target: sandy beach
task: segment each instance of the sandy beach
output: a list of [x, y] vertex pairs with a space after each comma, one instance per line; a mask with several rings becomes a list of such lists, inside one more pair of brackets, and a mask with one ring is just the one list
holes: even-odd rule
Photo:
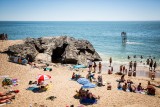
[[[80, 89], [81, 85], [79, 84], [75, 81], [70, 80], [71, 77], [73, 72], [79, 73], [80, 74], [84, 77], [86, 77], [88, 69], [78, 70], [80, 71], [70, 70], [69, 66], [58, 64], [55, 65], [57, 66], [51, 66], [52, 70], [51, 72], [36, 68], [31, 68], [31, 66], [27, 64], [26, 66], [24, 65], [16, 64], [8, 61], [8, 55], [4, 53], [0, 53], [0, 91], [2, 92], [7, 91], [11, 89], [17, 89], [21, 91], [16, 95], [15, 101], [14, 99], [11, 104], [7, 104], [3, 106], [6, 107], [29, 107], [30, 103], [33, 107], [64, 107], [68, 106], [73, 105], [77, 107], [81, 105], [78, 99], [76, 99], [73, 97], [76, 93], [75, 91]], [[107, 83], [106, 85], [102, 87], [98, 87], [90, 89], [89, 90], [97, 96], [99, 95], [100, 97], [97, 104], [91, 105], [86, 106], [88, 107], [159, 107], [160, 103], [160, 88], [156, 88], [156, 95], [154, 96], [145, 95], [137, 93], [127, 92], [117, 90], [117, 84], [116, 80], [121, 78], [119, 77], [121, 76], [113, 74], [109, 75], [108, 75], [106, 71], [107, 71], [107, 67], [103, 67], [103, 71], [101, 74], [103, 78], [104, 83], [111, 82], [112, 88], [112, 90], [107, 90]], [[50, 84], [50, 88], [45, 92], [41, 93], [33, 93], [33, 92], [25, 89], [29, 87], [28, 83], [30, 80], [34, 81], [38, 80], [35, 78], [40, 74], [47, 74], [51, 76], [51, 79], [46, 81]], [[125, 76], [125, 79], [130, 79], [134, 82], [136, 86], [140, 83], [142, 83], [142, 87], [146, 88], [148, 80], [152, 82], [150, 83], [156, 84], [160, 83], [160, 78], [155, 78], [155, 80], [151, 80], [150, 78], [146, 77], [131, 77]], [[9, 77], [18, 79], [18, 84], [17, 86], [9, 87], [6, 89], [2, 87], [2, 81], [4, 76], [9, 76]], [[0, 52], [2, 52], [8, 48], [8, 46], [15, 44], [20, 44], [24, 42], [21, 40], [10, 40], [8, 41], [0, 41]], [[148, 67], [139, 66], [138, 65], [137, 70], [138, 71], [148, 72]], [[115, 64], [114, 65], [114, 60], [113, 58], [113, 63], [114, 71], [117, 72], [119, 71], [119, 66], [121, 65]], [[47, 100], [45, 99], [50, 96], [56, 96], [57, 98], [52, 101], [51, 100]], [[100, 74], [96, 73], [95, 75], [96, 79]], [[106, 63], [108, 64], [103, 64], [103, 66], [107, 66], [110, 64]], [[156, 72], [159, 72], [159, 68], [157, 68]], [[127, 68], [128, 70], [128, 66], [126, 66]]]

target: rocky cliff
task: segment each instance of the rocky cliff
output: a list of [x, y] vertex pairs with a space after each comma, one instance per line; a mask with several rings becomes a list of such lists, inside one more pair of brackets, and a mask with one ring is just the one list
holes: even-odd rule
[[36, 39], [34, 38], [27, 38], [24, 43], [25, 44], [20, 44], [14, 45], [9, 47], [7, 52], [10, 54], [17, 56], [28, 57], [32, 61], [39, 61], [64, 63], [67, 64], [87, 64], [87, 60], [101, 61], [102, 60], [99, 55], [95, 50], [93, 46], [89, 41], [85, 40], [78, 40], [72, 37], [64, 36], [58, 36], [54, 37], [44, 37]]

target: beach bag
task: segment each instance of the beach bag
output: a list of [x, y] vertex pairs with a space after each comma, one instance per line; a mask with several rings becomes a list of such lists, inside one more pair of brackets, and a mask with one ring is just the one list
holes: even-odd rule
[[132, 76], [132, 71], [129, 71], [128, 74], [128, 76]]
[[133, 72], [133, 76], [136, 77], [136, 72]]
[[2, 82], [2, 86], [8, 85], [12, 85], [12, 80], [8, 78], [5, 78]]

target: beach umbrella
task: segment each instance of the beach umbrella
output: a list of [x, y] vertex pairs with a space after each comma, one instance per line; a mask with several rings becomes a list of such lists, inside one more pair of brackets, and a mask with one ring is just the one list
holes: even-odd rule
[[38, 74], [38, 84], [45, 80], [48, 80], [52, 77], [49, 75], [40, 74], [39, 76]]
[[90, 81], [88, 79], [84, 78], [79, 78], [77, 81], [78, 83], [83, 85], [89, 83]]
[[95, 88], [96, 86], [97, 85], [90, 83], [86, 83], [88, 84], [85, 84], [81, 87], [84, 88]]

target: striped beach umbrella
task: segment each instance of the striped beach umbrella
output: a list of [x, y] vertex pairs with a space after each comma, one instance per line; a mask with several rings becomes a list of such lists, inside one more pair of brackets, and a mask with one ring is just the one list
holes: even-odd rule
[[48, 80], [52, 77], [49, 75], [42, 74], [38, 75], [38, 84], [42, 82], [43, 81]]

